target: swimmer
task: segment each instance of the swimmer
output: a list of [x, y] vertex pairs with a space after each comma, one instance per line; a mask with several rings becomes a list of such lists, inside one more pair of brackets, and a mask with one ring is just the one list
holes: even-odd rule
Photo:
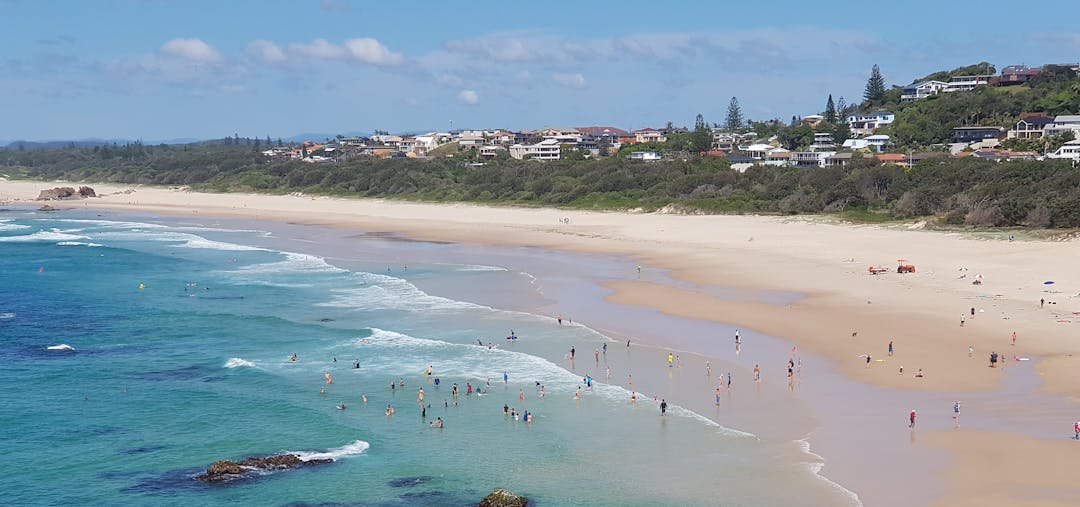
[[344, 403], [342, 402], [337, 405], [337, 409], [340, 410], [344, 410], [346, 407]]
[[295, 353], [291, 355], [290, 360], [290, 361], [295, 362], [297, 361], [297, 354]]
[[418, 403], [423, 404], [424, 398], [424, 392], [423, 388], [419, 388], [418, 395]]
[[363, 396], [362, 394], [362, 402], [367, 404], [368, 400], [365, 393]]
[[394, 410], [393, 408], [389, 403], [385, 411], [386, 416], [391, 416], [394, 414]]
[[320, 394], [326, 394], [326, 390], [325, 387], [321, 387], [320, 390]]
[[439, 429], [443, 428], [443, 421], [441, 417], [437, 417], [436, 421], [433, 421], [430, 425], [430, 427], [435, 429]]
[[636, 392], [632, 392], [631, 397], [631, 402], [632, 404], [636, 404], [637, 399]]

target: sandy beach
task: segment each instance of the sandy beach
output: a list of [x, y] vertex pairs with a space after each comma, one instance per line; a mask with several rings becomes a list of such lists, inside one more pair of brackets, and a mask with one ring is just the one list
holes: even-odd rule
[[[904, 401], [894, 418], [904, 419], [911, 399], [940, 404], [944, 398], [969, 395], [995, 402], [965, 410], [963, 429], [950, 430], [947, 407], [919, 407], [923, 418], [941, 417], [917, 441], [945, 454], [949, 469], [935, 486], [937, 505], [1070, 505], [1080, 492], [1067, 472], [1080, 456], [1080, 444], [1070, 440], [1072, 423], [1080, 418], [1080, 288], [1079, 245], [1076, 241], [1036, 239], [1020, 232], [965, 234], [922, 230], [919, 225], [863, 226], [834, 223], [824, 218], [739, 216], [689, 216], [426, 204], [289, 195], [207, 194], [175, 189], [94, 184], [100, 198], [48, 203], [57, 208], [96, 208], [313, 224], [376, 232], [391, 232], [428, 240], [521, 246], [632, 257], [642, 267], [604, 285], [610, 302], [679, 317], [723, 323], [793, 342], [799, 349], [826, 358], [832, 370], [887, 397], [901, 391]], [[58, 183], [0, 181], [0, 203], [24, 204]], [[785, 305], [755, 297], [723, 297], [712, 290], [717, 287], [796, 293], [803, 297]], [[853, 475], [853, 485], [837, 479], [859, 493], [866, 505], [905, 505], [904, 498], [883, 498]], [[916, 266], [916, 273], [897, 274], [898, 258]], [[680, 284], [656, 283], [649, 274], [663, 272]], [[1000, 354], [1002, 364], [988, 368], [991, 351]], [[898, 426], [896, 436], [906, 443], [909, 432]], [[661, 337], [651, 337], [659, 347], [672, 346]], [[869, 274], [870, 266], [887, 268], [882, 274]], [[732, 336], [715, 336], [727, 347]]]

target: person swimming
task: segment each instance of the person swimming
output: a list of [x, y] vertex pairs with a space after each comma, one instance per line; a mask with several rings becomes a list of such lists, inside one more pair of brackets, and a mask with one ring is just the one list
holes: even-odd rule
[[337, 409], [340, 410], [344, 410], [346, 407], [346, 405], [342, 402], [337, 405]]

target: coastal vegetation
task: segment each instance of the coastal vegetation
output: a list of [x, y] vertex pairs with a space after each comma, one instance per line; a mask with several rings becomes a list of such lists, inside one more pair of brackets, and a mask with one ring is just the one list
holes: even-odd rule
[[998, 162], [975, 159], [929, 159], [907, 168], [857, 156], [844, 167], [803, 168], [755, 166], [741, 173], [730, 168], [726, 158], [694, 156], [679, 160], [644, 162], [615, 157], [544, 162], [498, 158], [478, 167], [453, 158], [435, 158], [422, 160], [359, 158], [343, 162], [318, 164], [268, 158], [241, 144], [202, 144], [178, 146], [133, 145], [43, 150], [0, 150], [0, 172], [14, 178], [186, 186], [203, 191], [299, 192], [340, 196], [378, 197], [432, 201], [598, 209], [670, 210], [693, 213], [829, 213], [871, 220], [928, 217], [952, 225], [1054, 227], [1080, 227], [1080, 173], [1065, 161], [1020, 161]]

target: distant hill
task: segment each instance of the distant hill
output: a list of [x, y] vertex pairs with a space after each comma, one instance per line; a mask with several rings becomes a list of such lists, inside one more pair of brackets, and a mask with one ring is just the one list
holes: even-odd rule
[[[108, 139], [89, 138], [85, 139], [38, 141], [16, 140], [0, 144], [0, 148], [15, 150], [21, 149], [26, 150], [32, 150], [65, 148], [73, 146], [78, 147], [91, 147], [109, 145], [122, 145], [134, 143], [139, 141], [128, 139]], [[141, 141], [145, 145], [156, 145], [163, 144], [174, 145], [195, 143], [202, 140], [195, 138], [175, 138], [173, 139]]]

